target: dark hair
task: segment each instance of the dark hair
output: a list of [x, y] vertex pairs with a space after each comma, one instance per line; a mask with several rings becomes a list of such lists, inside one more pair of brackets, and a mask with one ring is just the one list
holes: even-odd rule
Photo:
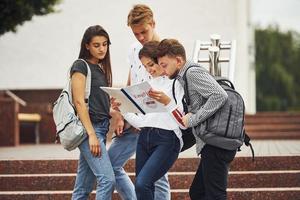
[[86, 49], [86, 44], [89, 44], [94, 36], [102, 36], [106, 37], [108, 41], [108, 45], [107, 50], [105, 57], [101, 60], [99, 60], [99, 62], [103, 67], [104, 72], [109, 86], [112, 86], [112, 72], [111, 67], [110, 54], [109, 45], [111, 44], [108, 33], [106, 32], [104, 28], [99, 25], [95, 25], [88, 28], [87, 28], [84, 34], [81, 42], [81, 46], [79, 56], [80, 59], [88, 60], [91, 56], [90, 51]]
[[151, 41], [149, 42], [148, 42], [144, 44], [142, 49], [139, 52], [139, 58], [141, 59], [143, 57], [147, 57], [154, 61], [156, 64], [157, 62], [157, 57], [159, 42], [157, 41]]
[[185, 50], [182, 44], [179, 43], [178, 40], [174, 39], [165, 39], [161, 41], [158, 47], [157, 58], [163, 57], [164, 56], [168, 56], [172, 57], [179, 56], [186, 60], [186, 55]]

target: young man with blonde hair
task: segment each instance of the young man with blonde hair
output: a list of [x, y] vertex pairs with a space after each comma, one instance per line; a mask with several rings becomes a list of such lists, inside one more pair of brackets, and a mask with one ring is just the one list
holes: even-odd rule
[[[208, 72], [198, 64], [187, 61], [184, 47], [175, 39], [165, 39], [159, 43], [157, 58], [159, 65], [164, 68], [166, 75], [171, 79], [177, 79], [184, 88], [187, 83], [187, 92], [190, 102], [188, 109], [189, 113], [182, 117], [183, 122], [185, 127], [193, 127], [203, 122], [210, 117], [220, 108], [224, 105], [227, 100], [228, 96], [225, 91]], [[216, 200], [227, 200], [227, 195], [226, 191], [227, 187], [227, 180], [230, 162], [234, 159], [237, 150], [228, 150], [204, 143], [195, 133], [197, 154], [201, 156], [201, 160], [189, 192], [191, 200]]]
[[[151, 75], [146, 71], [139, 58], [139, 52], [145, 43], [152, 41], [160, 41], [159, 37], [155, 31], [155, 23], [152, 10], [146, 5], [138, 4], [133, 6], [128, 15], [127, 24], [131, 29], [138, 42], [136, 42], [131, 46], [128, 57], [130, 66], [130, 70], [127, 84], [131, 85], [147, 81], [151, 79]], [[116, 188], [122, 199], [131, 200], [137, 199], [136, 198], [134, 186], [130, 179], [124, 170], [123, 167], [133, 154], [135, 154], [139, 132], [133, 128], [129, 128], [122, 131], [116, 131], [117, 136], [112, 141], [112, 143], [108, 151], [115, 174], [116, 180]], [[155, 183], [155, 200], [170, 200], [170, 186], [166, 175]]]

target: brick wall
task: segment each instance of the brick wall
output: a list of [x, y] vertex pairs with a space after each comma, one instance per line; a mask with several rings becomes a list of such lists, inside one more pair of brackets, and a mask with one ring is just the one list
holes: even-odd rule
[[[41, 120], [39, 129], [40, 135], [40, 143], [54, 143], [55, 139], [55, 132], [56, 134], [55, 125], [52, 116], [52, 106], [53, 102], [55, 102], [61, 91], [61, 89], [57, 89], [55, 90], [12, 90], [12, 92], [22, 99], [27, 102], [27, 106], [20, 106], [19, 113], [37, 113], [41, 115]], [[29, 124], [21, 124], [20, 129], [20, 143], [34, 143], [34, 126]], [[112, 130], [108, 135], [108, 140], [111, 140]], [[0, 109], [1, 111], [1, 106]]]
[[[40, 143], [53, 143], [55, 139], [55, 127], [54, 122], [52, 116], [52, 104], [57, 98], [61, 91], [60, 89], [56, 90], [12, 90], [12, 92], [22, 99], [27, 102], [27, 106], [20, 106], [20, 113], [37, 113], [41, 115], [41, 120], [39, 128], [40, 136]], [[34, 127], [29, 124], [21, 124], [20, 131], [21, 139], [21, 143], [34, 143]]]
[[19, 126], [17, 118], [17, 114], [19, 109], [19, 105], [12, 99], [0, 94], [0, 146], [14, 146], [19, 145]]

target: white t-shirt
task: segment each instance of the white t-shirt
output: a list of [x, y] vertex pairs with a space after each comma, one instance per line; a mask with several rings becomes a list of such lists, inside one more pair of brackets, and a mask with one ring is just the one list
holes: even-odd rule
[[137, 42], [130, 47], [130, 48], [128, 56], [128, 61], [130, 65], [130, 84], [132, 85], [140, 83], [145, 81], [149, 81], [152, 77], [151, 76], [146, 70], [144, 66], [142, 64], [139, 58], [139, 52], [142, 48], [143, 47], [141, 43]]

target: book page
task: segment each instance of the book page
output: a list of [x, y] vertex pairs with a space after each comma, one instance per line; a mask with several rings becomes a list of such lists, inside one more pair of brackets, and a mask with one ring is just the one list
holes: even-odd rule
[[163, 112], [167, 112], [166, 107], [165, 109], [164, 105], [153, 99], [148, 96], [148, 92], [151, 88], [151, 86], [148, 82], [144, 82], [142, 83], [130, 86], [123, 88], [101, 87], [100, 88], [106, 92], [112, 97], [116, 98], [117, 101], [121, 103], [120, 109], [121, 113], [129, 113], [127, 112], [136, 113], [141, 113], [146, 114], [144, 113]]
[[142, 83], [126, 87], [122, 89], [130, 96], [130, 98], [134, 100], [145, 113], [162, 112], [167, 112], [167, 111], [163, 104], [160, 103], [154, 99], [150, 98], [148, 95], [149, 90], [151, 89], [151, 84], [150, 86], [149, 82], [142, 82]]
[[116, 98], [117, 101], [121, 103], [120, 107], [119, 108], [121, 113], [141, 113], [141, 112], [126, 96], [121, 90], [121, 88], [103, 87], [99, 87], [107, 93], [112, 97]]

